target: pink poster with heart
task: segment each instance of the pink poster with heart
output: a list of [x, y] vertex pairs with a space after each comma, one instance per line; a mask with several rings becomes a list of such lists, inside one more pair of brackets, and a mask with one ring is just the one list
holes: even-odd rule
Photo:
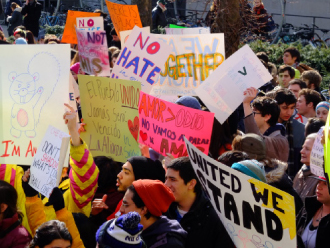
[[214, 120], [214, 113], [212, 113], [183, 106], [168, 102], [140, 91], [139, 112], [139, 122], [140, 129], [139, 134], [139, 143], [144, 144], [155, 150], [157, 152], [165, 156], [167, 153], [171, 153], [175, 157], [188, 156], [184, 140], [184, 136], [201, 151], [206, 154], [208, 154], [211, 138], [212, 129]]

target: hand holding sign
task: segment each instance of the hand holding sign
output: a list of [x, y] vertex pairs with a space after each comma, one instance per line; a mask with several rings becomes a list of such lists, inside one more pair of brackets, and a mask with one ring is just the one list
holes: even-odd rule
[[253, 101], [256, 98], [258, 91], [256, 88], [252, 87], [251, 87], [247, 89], [243, 92], [243, 93], [245, 97], [244, 96], [243, 103], [245, 103], [250, 104], [252, 100]]
[[72, 141], [72, 145], [75, 146], [79, 146], [81, 143], [80, 136], [77, 127], [76, 117], [77, 113], [70, 105], [65, 103], [64, 105], [70, 110], [68, 111], [66, 111], [63, 116], [64, 121], [65, 119], [65, 124], [67, 125]]

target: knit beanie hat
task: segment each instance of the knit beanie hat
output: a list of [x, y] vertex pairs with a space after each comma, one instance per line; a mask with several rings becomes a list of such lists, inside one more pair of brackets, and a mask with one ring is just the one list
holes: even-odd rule
[[248, 154], [250, 158], [253, 158], [259, 161], [265, 159], [266, 159], [266, 146], [264, 141], [262, 137], [256, 134], [250, 133], [243, 135], [240, 142], [241, 144], [241, 151], [245, 152]]
[[320, 102], [316, 107], [316, 110], [317, 112], [318, 108], [322, 107], [328, 110], [329, 111], [330, 104], [328, 102], [324, 101]]
[[159, 0], [158, 2], [164, 5], [166, 4], [166, 1], [164, 0]]
[[15, 44], [27, 44], [27, 42], [25, 38], [19, 38], [15, 40]]
[[70, 67], [70, 70], [77, 74], [78, 74], [80, 66], [80, 62], [78, 62], [76, 63]]
[[235, 163], [230, 167], [241, 172], [249, 176], [266, 183], [266, 178], [265, 174], [264, 165], [256, 160], [245, 160], [238, 163]]
[[133, 185], [137, 193], [142, 200], [145, 205], [150, 213], [154, 216], [160, 217], [163, 213], [167, 212], [170, 205], [175, 199], [175, 198], [172, 192], [165, 184], [158, 180], [151, 180], [145, 179], [147, 180], [138, 180], [133, 182]]
[[156, 160], [157, 161], [153, 161], [152, 159], [144, 157], [145, 156], [134, 156], [136, 157], [132, 157], [127, 160], [132, 166], [134, 175], [135, 176], [135, 180], [144, 179], [161, 180], [159, 181], [165, 182], [165, 171], [160, 161]]
[[139, 223], [141, 219], [137, 212], [130, 212], [126, 214], [119, 217], [120, 218], [110, 220], [104, 223], [98, 230], [96, 234], [96, 240], [102, 247], [109, 248], [142, 248], [142, 241], [140, 235], [144, 227]]
[[201, 110], [201, 108], [200, 104], [196, 98], [191, 96], [183, 96], [179, 98], [175, 103], [177, 104], [181, 104], [181, 105], [195, 109]]

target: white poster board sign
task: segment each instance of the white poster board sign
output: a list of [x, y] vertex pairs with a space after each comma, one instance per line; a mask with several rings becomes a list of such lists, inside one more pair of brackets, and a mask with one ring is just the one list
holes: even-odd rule
[[[121, 45], [122, 49], [124, 47], [127, 40], [129, 36], [132, 32], [134, 30], [125, 30], [127, 31], [121, 31], [120, 33], [121, 41]], [[145, 27], [141, 28], [145, 33], [150, 33], [150, 26]]]
[[25, 46], [23, 52], [15, 46], [0, 46], [0, 118], [2, 122], [0, 126], [0, 163], [30, 165], [38, 147], [49, 125], [52, 125], [58, 129], [63, 131], [67, 130], [63, 120], [63, 114], [65, 109], [64, 104], [68, 102], [69, 89], [70, 59], [70, 44], [59, 44], [57, 45], [41, 45]]
[[273, 247], [274, 248], [282, 247], [289, 248], [296, 248], [296, 223], [294, 197], [289, 194], [231, 168], [212, 159], [200, 151], [195, 147], [185, 138], [186, 145], [190, 160], [197, 176], [204, 189], [209, 196], [212, 204], [224, 226], [228, 232], [234, 243], [237, 248]]
[[164, 65], [170, 53], [171, 49], [169, 45], [155, 37], [155, 35], [146, 33], [139, 27], [135, 26], [120, 53], [113, 68], [111, 77], [117, 79], [122, 79], [141, 82], [141, 87], [142, 91], [149, 93], [152, 86], [158, 78], [160, 72], [164, 69]]
[[58, 186], [61, 178], [62, 170], [67, 152], [70, 139], [69, 135], [59, 130], [52, 126], [49, 126], [43, 139], [39, 146], [36, 154], [30, 168], [30, 178], [29, 183], [31, 187], [32, 187], [43, 195], [49, 197], [54, 187]]
[[81, 30], [90, 31], [103, 31], [104, 29], [104, 22], [103, 17], [99, 16], [97, 17], [80, 17], [76, 18], [76, 25], [77, 29]]
[[193, 28], [165, 28], [166, 34], [169, 35], [177, 35], [194, 34], [210, 34], [210, 27], [197, 27]]
[[318, 132], [314, 142], [310, 157], [310, 166], [311, 172], [315, 175], [320, 176], [325, 178], [324, 169], [324, 147], [321, 142], [323, 133], [324, 127], [321, 127], [321, 128]]
[[259, 88], [260, 87], [272, 79], [272, 76], [247, 44], [235, 53], [213, 72], [197, 90], [197, 94], [212, 113], [213, 111], [218, 121], [222, 124], [230, 115], [242, 102], [244, 98], [243, 92], [248, 88], [251, 87]]

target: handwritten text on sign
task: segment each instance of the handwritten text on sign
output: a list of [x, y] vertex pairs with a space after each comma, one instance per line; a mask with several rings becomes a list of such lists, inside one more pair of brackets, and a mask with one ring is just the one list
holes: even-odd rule
[[115, 161], [124, 162], [130, 157], [140, 155], [138, 143], [138, 132], [139, 128], [138, 111], [138, 105], [140, 93], [140, 83], [130, 81], [100, 77], [96, 77], [79, 75], [79, 84], [82, 113], [84, 119], [86, 132], [81, 133], [82, 138], [87, 143], [90, 150], [94, 156], [111, 156]]
[[152, 36], [154, 35], [144, 32], [141, 28], [135, 27], [129, 37], [117, 60], [112, 72], [112, 78], [126, 79], [128, 80], [141, 82], [142, 90], [149, 92], [150, 90], [150, 86], [153, 85], [164, 65], [167, 58], [170, 53], [171, 48], [165, 43]]
[[[32, 164], [30, 169], [31, 171], [31, 177], [29, 183], [30, 185], [44, 196], [49, 197], [51, 192], [54, 187], [58, 186], [58, 173], [62, 173], [63, 164], [59, 165], [60, 156], [62, 143], [63, 138], [69, 139], [69, 135], [51, 126], [50, 125], [41, 143], [35, 156]], [[67, 146], [63, 150], [67, 151]]]
[[88, 31], [100, 31], [104, 30], [104, 24], [103, 17], [83, 17], [81, 18], [76, 18], [76, 25], [78, 29]]
[[324, 172], [324, 166], [323, 168], [324, 162], [324, 147], [321, 142], [323, 133], [324, 127], [323, 127], [318, 131], [317, 136], [314, 142], [310, 157], [310, 164], [311, 172], [315, 175], [323, 177], [325, 177]]
[[214, 160], [201, 152], [185, 138], [188, 154], [197, 176], [205, 191], [209, 196], [212, 204], [215, 209], [237, 248], [256, 247], [277, 247], [296, 248], [296, 236], [295, 213], [294, 198], [289, 194], [267, 184], [246, 175]]
[[171, 153], [173, 156], [178, 157], [187, 156], [187, 152], [185, 148], [184, 140], [184, 136], [198, 147], [202, 151], [206, 154], [208, 154], [214, 118], [214, 113], [206, 112], [171, 103], [141, 92], [139, 107], [140, 129], [140, 136], [139, 143], [145, 144], [153, 149], [157, 152], [166, 156], [166, 153]]
[[106, 33], [105, 31], [88, 31], [76, 29], [78, 41], [79, 58], [80, 62], [80, 66], [84, 72], [88, 74], [93, 75], [97, 74], [99, 76], [110, 76], [110, 70], [108, 50], [107, 44]]

